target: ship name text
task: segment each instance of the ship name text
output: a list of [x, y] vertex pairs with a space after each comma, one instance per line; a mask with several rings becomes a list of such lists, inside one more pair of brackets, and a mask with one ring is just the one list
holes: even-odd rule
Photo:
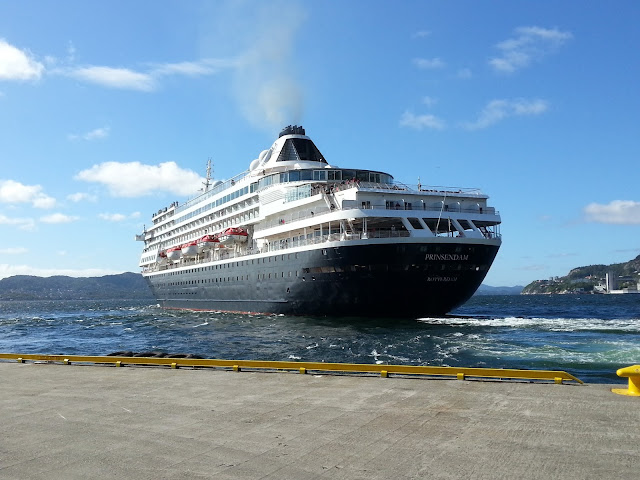
[[470, 255], [452, 254], [429, 254], [429, 253], [425, 255], [425, 260], [453, 261], [467, 261], [469, 256]]

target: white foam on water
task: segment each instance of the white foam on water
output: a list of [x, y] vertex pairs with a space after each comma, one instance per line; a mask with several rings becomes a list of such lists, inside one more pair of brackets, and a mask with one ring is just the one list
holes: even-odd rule
[[410, 359], [406, 357], [402, 356], [399, 356], [390, 354], [386, 354], [389, 358], [390, 359], [395, 362], [410, 362]]
[[479, 327], [496, 327], [533, 328], [554, 331], [601, 331], [640, 332], [640, 319], [609, 319], [587, 318], [570, 318], [512, 317], [445, 317], [431, 318], [427, 317], [418, 320], [423, 323], [438, 325], [464, 326]]

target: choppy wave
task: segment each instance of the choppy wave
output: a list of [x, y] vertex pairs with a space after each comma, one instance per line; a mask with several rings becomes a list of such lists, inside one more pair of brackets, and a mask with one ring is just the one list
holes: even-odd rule
[[118, 351], [154, 351], [193, 354], [208, 358], [251, 359], [512, 368], [528, 368], [566, 370], [584, 380], [593, 382], [624, 383], [615, 376], [615, 369], [640, 362], [640, 299], [589, 297], [556, 297], [536, 298], [516, 297], [475, 297], [451, 316], [440, 318], [425, 318], [414, 321], [296, 317], [265, 315], [242, 315], [214, 312], [168, 311], [143, 303], [120, 305], [116, 302], [5, 302], [0, 305], [0, 351], [20, 353], [103, 355]]

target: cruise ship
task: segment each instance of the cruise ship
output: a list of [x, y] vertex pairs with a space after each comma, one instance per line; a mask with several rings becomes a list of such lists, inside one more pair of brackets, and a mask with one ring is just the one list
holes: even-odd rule
[[135, 238], [145, 243], [139, 265], [159, 305], [166, 308], [296, 315], [413, 318], [444, 315], [468, 300], [482, 283], [501, 245], [500, 214], [487, 204], [488, 196], [476, 189], [412, 186], [395, 181], [389, 173], [330, 164], [301, 126], [287, 126], [270, 148], [262, 151], [245, 172], [225, 181], [212, 182], [210, 162], [202, 193], [183, 203], [175, 202], [153, 214], [151, 225]]

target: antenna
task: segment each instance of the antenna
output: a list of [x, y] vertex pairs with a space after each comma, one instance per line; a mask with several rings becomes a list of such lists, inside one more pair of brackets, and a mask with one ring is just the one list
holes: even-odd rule
[[204, 188], [204, 192], [207, 192], [211, 184], [212, 172], [212, 161], [211, 157], [209, 157], [207, 162], [206, 179], [204, 183], [203, 181]]

